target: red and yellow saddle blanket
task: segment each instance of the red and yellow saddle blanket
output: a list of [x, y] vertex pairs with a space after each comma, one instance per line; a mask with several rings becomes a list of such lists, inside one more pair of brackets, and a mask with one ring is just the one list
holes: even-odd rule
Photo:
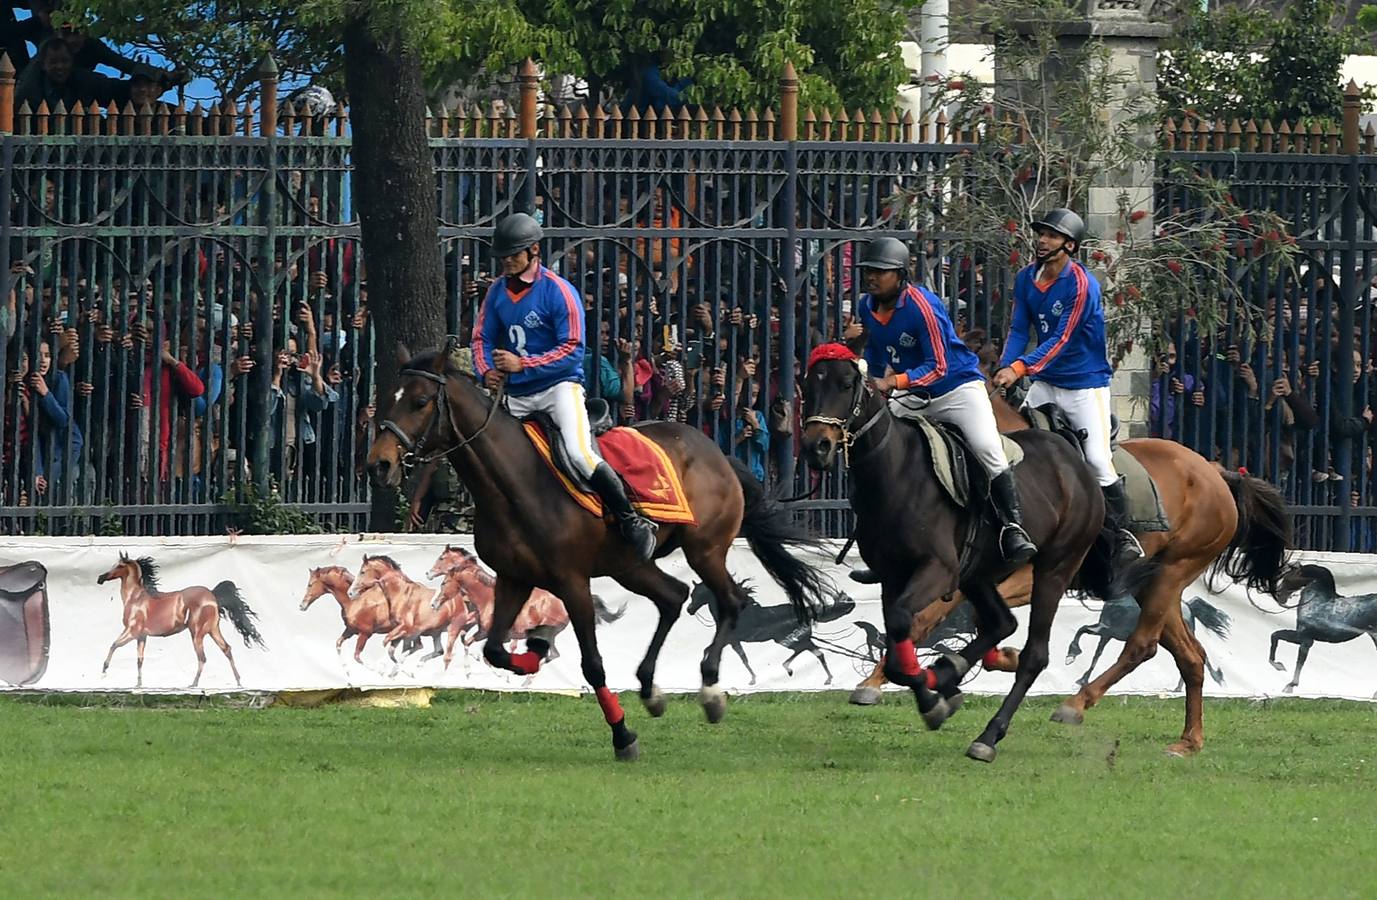
[[[597, 437], [599, 450], [604, 460], [622, 476], [628, 487], [628, 497], [639, 512], [656, 522], [697, 525], [678, 473], [663, 448], [634, 428], [616, 427]], [[604, 515], [602, 500], [596, 493], [580, 489], [555, 463], [545, 432], [537, 423], [527, 420], [524, 424], [525, 431], [540, 455], [573, 499], [586, 510], [599, 517]]]

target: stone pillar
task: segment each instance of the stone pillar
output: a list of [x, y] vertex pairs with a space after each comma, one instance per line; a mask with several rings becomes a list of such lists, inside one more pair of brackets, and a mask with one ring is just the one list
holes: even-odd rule
[[[1073, 46], [1092, 39], [1101, 41], [1109, 50], [1113, 72], [1128, 75], [1121, 97], [1104, 111], [1111, 122], [1125, 120], [1126, 101], [1135, 96], [1156, 97], [1156, 55], [1159, 42], [1172, 32], [1169, 25], [1151, 21], [1151, 8], [1157, 0], [1082, 0], [1080, 14], [1059, 24], [1060, 41]], [[1150, 161], [1123, 172], [1106, 172], [1090, 187], [1082, 213], [1092, 236], [1112, 235], [1119, 228], [1118, 203], [1120, 195], [1126, 193], [1132, 208], [1146, 210], [1148, 215], [1132, 227], [1139, 239], [1147, 239], [1153, 232], [1152, 199], [1156, 166]], [[1148, 430], [1148, 404], [1150, 393], [1149, 363], [1141, 349], [1135, 348], [1120, 364], [1112, 382], [1114, 409], [1121, 423], [1120, 438], [1147, 436]], [[996, 60], [996, 79], [999, 89], [1019, 90], [1036, 73], [1003, 71]], [[1157, 139], [1155, 127], [1144, 127], [1141, 139], [1147, 147]]]

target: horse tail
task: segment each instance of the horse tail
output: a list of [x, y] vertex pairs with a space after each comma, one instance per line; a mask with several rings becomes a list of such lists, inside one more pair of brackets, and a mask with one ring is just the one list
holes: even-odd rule
[[229, 619], [243, 639], [246, 646], [256, 645], [265, 649], [266, 645], [254, 622], [258, 616], [243, 599], [236, 585], [232, 581], [226, 580], [216, 586], [212, 592], [218, 603], [220, 617]]
[[789, 552], [788, 546], [810, 549], [820, 553], [824, 552], [824, 543], [793, 524], [790, 511], [776, 498], [769, 495], [744, 462], [734, 457], [729, 457], [729, 461], [741, 484], [744, 498], [744, 515], [740, 532], [769, 574], [785, 591], [800, 622], [810, 621], [835, 590], [821, 569], [804, 562]]
[[593, 599], [596, 621], [603, 623], [612, 623], [618, 621], [625, 613], [628, 605], [625, 601], [620, 608], [614, 609], [600, 597], [594, 594]]
[[1282, 577], [1291, 569], [1290, 552], [1293, 548], [1290, 519], [1283, 496], [1277, 488], [1255, 477], [1224, 470], [1221, 474], [1234, 498], [1238, 512], [1238, 525], [1230, 544], [1211, 566], [1207, 582], [1211, 590], [1216, 590], [1214, 582], [1221, 573], [1253, 590], [1275, 595]]
[[1188, 601], [1187, 606], [1196, 620], [1214, 635], [1222, 639], [1227, 638], [1230, 632], [1231, 620], [1230, 616], [1201, 597], [1197, 596]]

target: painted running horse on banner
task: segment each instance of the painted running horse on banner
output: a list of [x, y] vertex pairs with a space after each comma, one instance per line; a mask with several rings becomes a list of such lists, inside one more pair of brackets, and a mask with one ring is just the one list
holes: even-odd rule
[[137, 687], [141, 687], [146, 637], [170, 636], [188, 630], [199, 663], [191, 688], [197, 687], [206, 662], [203, 641], [208, 635], [228, 659], [237, 686], [242, 684], [230, 647], [220, 632], [219, 618], [229, 618], [247, 646], [266, 646], [254, 622], [257, 616], [249, 607], [232, 581], [222, 581], [213, 589], [198, 585], [168, 592], [159, 591], [157, 566], [151, 556], [132, 559], [122, 553], [116, 565], [98, 577], [97, 584], [120, 581], [124, 629], [112, 644], [102, 667], [102, 675], [107, 672], [115, 651], [133, 640], [137, 642]]
[[[925, 723], [934, 730], [956, 711], [961, 701], [960, 680], [973, 665], [999, 653], [998, 642], [1012, 635], [1018, 625], [996, 586], [1017, 568], [1004, 562], [999, 545], [999, 528], [985, 509], [978, 489], [963, 509], [939, 481], [927, 439], [919, 429], [892, 417], [886, 398], [873, 388], [854, 354], [842, 344], [826, 344], [814, 350], [804, 381], [802, 455], [814, 469], [829, 469], [840, 450], [849, 465], [850, 505], [856, 516], [856, 541], [862, 557], [880, 579], [887, 641], [886, 675], [891, 681], [912, 688]], [[1039, 550], [1032, 561], [1031, 612], [1028, 641], [1020, 655], [1013, 688], [994, 717], [967, 750], [968, 757], [990, 763], [1027, 691], [1048, 663], [1050, 628], [1062, 597], [1074, 583], [1100, 597], [1108, 596], [1108, 545], [1101, 537], [1104, 509], [1101, 491], [1075, 448], [1057, 434], [1026, 430], [1014, 439], [1024, 458], [1013, 470], [1025, 502], [1024, 527]], [[975, 609], [978, 634], [957, 654], [944, 655], [926, 671], [919, 665], [910, 635], [913, 615], [959, 588]]]
[[[405, 464], [447, 456], [475, 500], [475, 547], [496, 575], [494, 614], [483, 654], [490, 664], [521, 674], [536, 672], [549, 649], [538, 640], [528, 641], [525, 653], [512, 655], [503, 642], [534, 588], [545, 588], [563, 601], [579, 644], [584, 675], [597, 694], [619, 759], [634, 759], [640, 754], [636, 736], [627, 726], [618, 698], [608, 689], [595, 634], [595, 608], [590, 588], [591, 577], [608, 575], [630, 591], [651, 598], [659, 612], [659, 622], [637, 673], [642, 701], [653, 717], [664, 714], [665, 698], [653, 681], [658, 655], [687, 598], [690, 588], [649, 561], [643, 563], [606, 517], [592, 513], [568, 492], [518, 419], [502, 408], [501, 393], [491, 398], [472, 377], [449, 363], [453, 343], [443, 351], [412, 356], [403, 349], [398, 391], [366, 461], [377, 482], [397, 486]], [[702, 659], [700, 700], [710, 722], [722, 719], [727, 698], [718, 684], [721, 656], [745, 598], [726, 569], [727, 553], [737, 535], [743, 535], [770, 575], [782, 586], [800, 619], [822, 604], [831, 590], [820, 570], [789, 553], [789, 546], [819, 545], [792, 524], [790, 512], [769, 497], [743, 464], [727, 457], [703, 432], [678, 423], [654, 422], [635, 425], [635, 431], [652, 441], [672, 467], [694, 522], [659, 524], [655, 560], [677, 549], [717, 597], [723, 614]]]
[[[1133, 596], [1142, 610], [1116, 663], [1060, 706], [1053, 715], [1054, 721], [1075, 724], [1119, 681], [1155, 654], [1159, 642], [1168, 649], [1177, 664], [1186, 694], [1186, 719], [1182, 737], [1167, 749], [1176, 756], [1197, 752], [1203, 745], [1203, 685], [1208, 659], [1183, 611], [1183, 590], [1208, 570], [1243, 582], [1253, 589], [1275, 594], [1280, 580], [1290, 569], [1287, 561], [1291, 544], [1289, 519], [1281, 492], [1261, 479], [1225, 471], [1182, 444], [1157, 439], [1132, 439], [1119, 445], [1141, 463], [1157, 486], [1169, 523], [1169, 531], [1138, 534], [1146, 556], [1116, 580], [1116, 598]], [[1030, 422], [997, 392], [990, 395], [1000, 432], [1011, 434], [1030, 429]], [[912, 621], [916, 641], [959, 604], [960, 594], [925, 609]], [[1026, 572], [1018, 572], [999, 588], [1011, 608], [1029, 603], [1030, 585]], [[863, 682], [865, 701], [879, 701], [877, 674]], [[1004, 651], [1004, 658], [992, 667], [1007, 671], [1017, 667], [1017, 651]]]

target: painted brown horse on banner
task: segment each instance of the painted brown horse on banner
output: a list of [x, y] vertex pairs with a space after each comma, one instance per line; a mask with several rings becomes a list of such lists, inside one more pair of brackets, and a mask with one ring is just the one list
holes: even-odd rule
[[[353, 656], [355, 663], [366, 666], [361, 655], [369, 639], [376, 634], [386, 634], [396, 627], [396, 618], [386, 596], [379, 587], [359, 592], [357, 596], [351, 594], [354, 574], [340, 565], [312, 569], [309, 574], [308, 583], [299, 608], [303, 612], [309, 609], [315, 600], [328, 593], [338, 602], [344, 628], [336, 643], [337, 654], [349, 637], [358, 635]], [[392, 660], [396, 662], [394, 649]]]
[[212, 589], [200, 585], [169, 592], [159, 591], [157, 566], [150, 556], [135, 560], [122, 553], [117, 564], [97, 578], [97, 585], [116, 580], [121, 584], [124, 629], [112, 644], [102, 667], [102, 675], [106, 673], [116, 649], [132, 641], [137, 641], [137, 686], [141, 687], [146, 638], [169, 636], [188, 630], [199, 663], [191, 688], [198, 686], [206, 660], [203, 642], [208, 635], [228, 659], [237, 686], [242, 684], [229, 645], [220, 632], [219, 618], [229, 618], [247, 646], [266, 646], [254, 623], [257, 616], [245, 602], [233, 582], [225, 580]]

